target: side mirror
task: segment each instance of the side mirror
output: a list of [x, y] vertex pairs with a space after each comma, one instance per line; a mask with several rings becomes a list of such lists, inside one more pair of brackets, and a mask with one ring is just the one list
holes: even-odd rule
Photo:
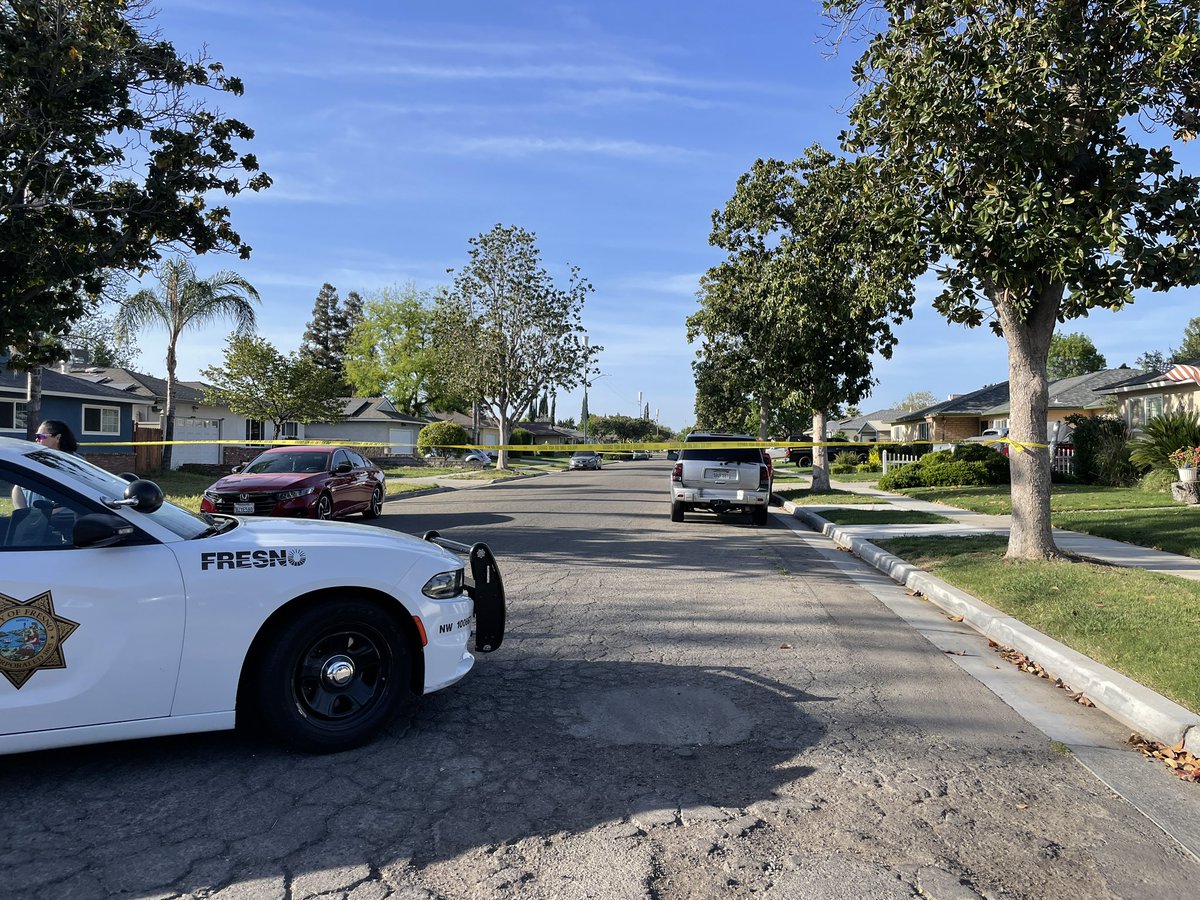
[[90, 548], [110, 546], [119, 543], [135, 534], [135, 527], [117, 515], [108, 514], [88, 514], [78, 518], [73, 525], [72, 539], [75, 546], [81, 548]]
[[161, 507], [164, 501], [164, 494], [157, 484], [151, 481], [143, 479], [139, 479], [129, 484], [124, 493], [124, 500], [121, 505], [129, 506], [140, 512], [147, 513], [153, 513]]
[[346, 474], [352, 471], [353, 465], [348, 462], [341, 462], [332, 470], [336, 474]]
[[237, 464], [239, 465], [234, 465], [231, 469], [231, 473], [239, 473], [245, 467], [241, 464]]

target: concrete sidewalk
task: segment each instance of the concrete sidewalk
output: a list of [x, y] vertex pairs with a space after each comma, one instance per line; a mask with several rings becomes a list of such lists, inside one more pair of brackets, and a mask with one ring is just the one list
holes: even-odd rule
[[[1082, 691], [1096, 706], [1144, 736], [1171, 746], [1183, 742], [1188, 751], [1200, 756], [1200, 716], [1106, 666], [1099, 663], [876, 546], [871, 541], [903, 536], [992, 534], [1007, 535], [1010, 525], [1010, 516], [981, 514], [889, 493], [857, 483], [835, 483], [839, 489], [881, 497], [892, 508], [931, 512], [956, 521], [948, 524], [920, 525], [834, 525], [819, 514], [820, 509], [852, 507], [836, 504], [799, 506], [784, 500], [783, 509], [913, 591], [918, 592], [997, 643], [1021, 651], [1076, 691]], [[1059, 548], [1090, 559], [1119, 566], [1142, 568], [1158, 573], [1200, 581], [1200, 561], [1089, 535], [1055, 529], [1054, 536]], [[860, 503], [851, 508], [864, 509]]]

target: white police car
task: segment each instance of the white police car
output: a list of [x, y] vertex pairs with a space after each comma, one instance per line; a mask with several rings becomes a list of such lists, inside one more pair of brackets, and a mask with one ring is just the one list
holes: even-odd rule
[[[486, 544], [460, 545], [429, 532], [424, 540], [376, 527], [338, 522], [221, 516], [204, 518], [164, 502], [158, 487], [147, 481], [125, 481], [75, 456], [0, 437], [0, 753], [248, 726], [310, 752], [338, 751], [364, 742], [393, 716], [407, 700], [459, 681], [475, 664], [467, 643], [474, 624], [476, 651], [494, 651], [503, 640], [505, 599], [500, 574]], [[470, 574], [450, 549], [469, 556]]]

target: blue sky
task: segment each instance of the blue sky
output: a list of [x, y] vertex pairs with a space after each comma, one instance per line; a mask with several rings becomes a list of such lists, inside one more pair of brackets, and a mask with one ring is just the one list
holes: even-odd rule
[[[233, 202], [234, 225], [255, 250], [250, 261], [213, 254], [196, 261], [201, 274], [231, 268], [254, 283], [263, 297], [259, 331], [285, 352], [297, 348], [321, 283], [363, 292], [409, 281], [424, 289], [449, 282], [448, 270], [466, 262], [469, 238], [501, 222], [536, 232], [545, 267], [565, 284], [567, 265], [578, 265], [596, 288], [583, 313], [591, 341], [605, 347], [589, 398], [592, 414], [636, 414], [639, 392], [665, 425], [677, 428], [693, 423], [692, 347], [685, 339], [685, 318], [696, 310], [697, 278], [721, 257], [707, 242], [712, 216], [756, 157], [796, 158], [813, 142], [834, 149], [854, 90], [848, 73], [860, 46], [830, 56], [818, 3], [805, 1], [756, 7], [703, 0], [559, 2], [352, 2], [173, 0], [162, 5], [155, 25], [185, 54], [203, 47], [246, 83], [243, 98], [221, 98], [221, 110], [250, 124], [258, 133], [249, 147], [276, 182], [269, 191]], [[936, 282], [923, 278], [914, 319], [901, 327], [894, 359], [877, 364], [878, 385], [862, 410], [891, 406], [910, 392], [960, 393], [1007, 378], [1006, 345], [988, 330], [949, 325], [929, 306]], [[1112, 365], [1131, 363], [1142, 351], [1177, 345], [1188, 317], [1200, 314], [1194, 291], [1144, 297], [1121, 313], [1099, 312], [1062, 328], [1087, 333]], [[226, 330], [189, 333], [179, 351], [179, 377], [198, 378], [201, 367], [221, 362]], [[151, 331], [140, 336], [142, 370], [164, 374], [165, 340]], [[558, 415], [579, 417], [579, 391], [558, 398]]]

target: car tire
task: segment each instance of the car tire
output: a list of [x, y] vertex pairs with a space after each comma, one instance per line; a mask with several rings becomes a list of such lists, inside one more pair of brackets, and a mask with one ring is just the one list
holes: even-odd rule
[[333, 507], [331, 495], [327, 492], [320, 494], [314, 513], [316, 519], [325, 520], [331, 520], [333, 517]]
[[413, 663], [409, 641], [397, 620], [375, 604], [364, 600], [342, 599], [311, 606], [285, 623], [271, 638], [260, 660], [251, 698], [262, 732], [304, 752], [325, 753], [342, 751], [363, 744], [394, 718], [403, 705], [413, 700], [410, 684]]
[[671, 506], [671, 522], [683, 522], [684, 520], [685, 505], [681, 502], [676, 501], [672, 501]]
[[768, 510], [765, 505], [760, 507], [754, 507], [751, 511], [751, 518], [753, 525], [760, 527], [768, 525]]
[[373, 491], [368, 508], [364, 510], [362, 514], [364, 519], [376, 519], [381, 516], [384, 499], [384, 491], [382, 486], [377, 486]]

